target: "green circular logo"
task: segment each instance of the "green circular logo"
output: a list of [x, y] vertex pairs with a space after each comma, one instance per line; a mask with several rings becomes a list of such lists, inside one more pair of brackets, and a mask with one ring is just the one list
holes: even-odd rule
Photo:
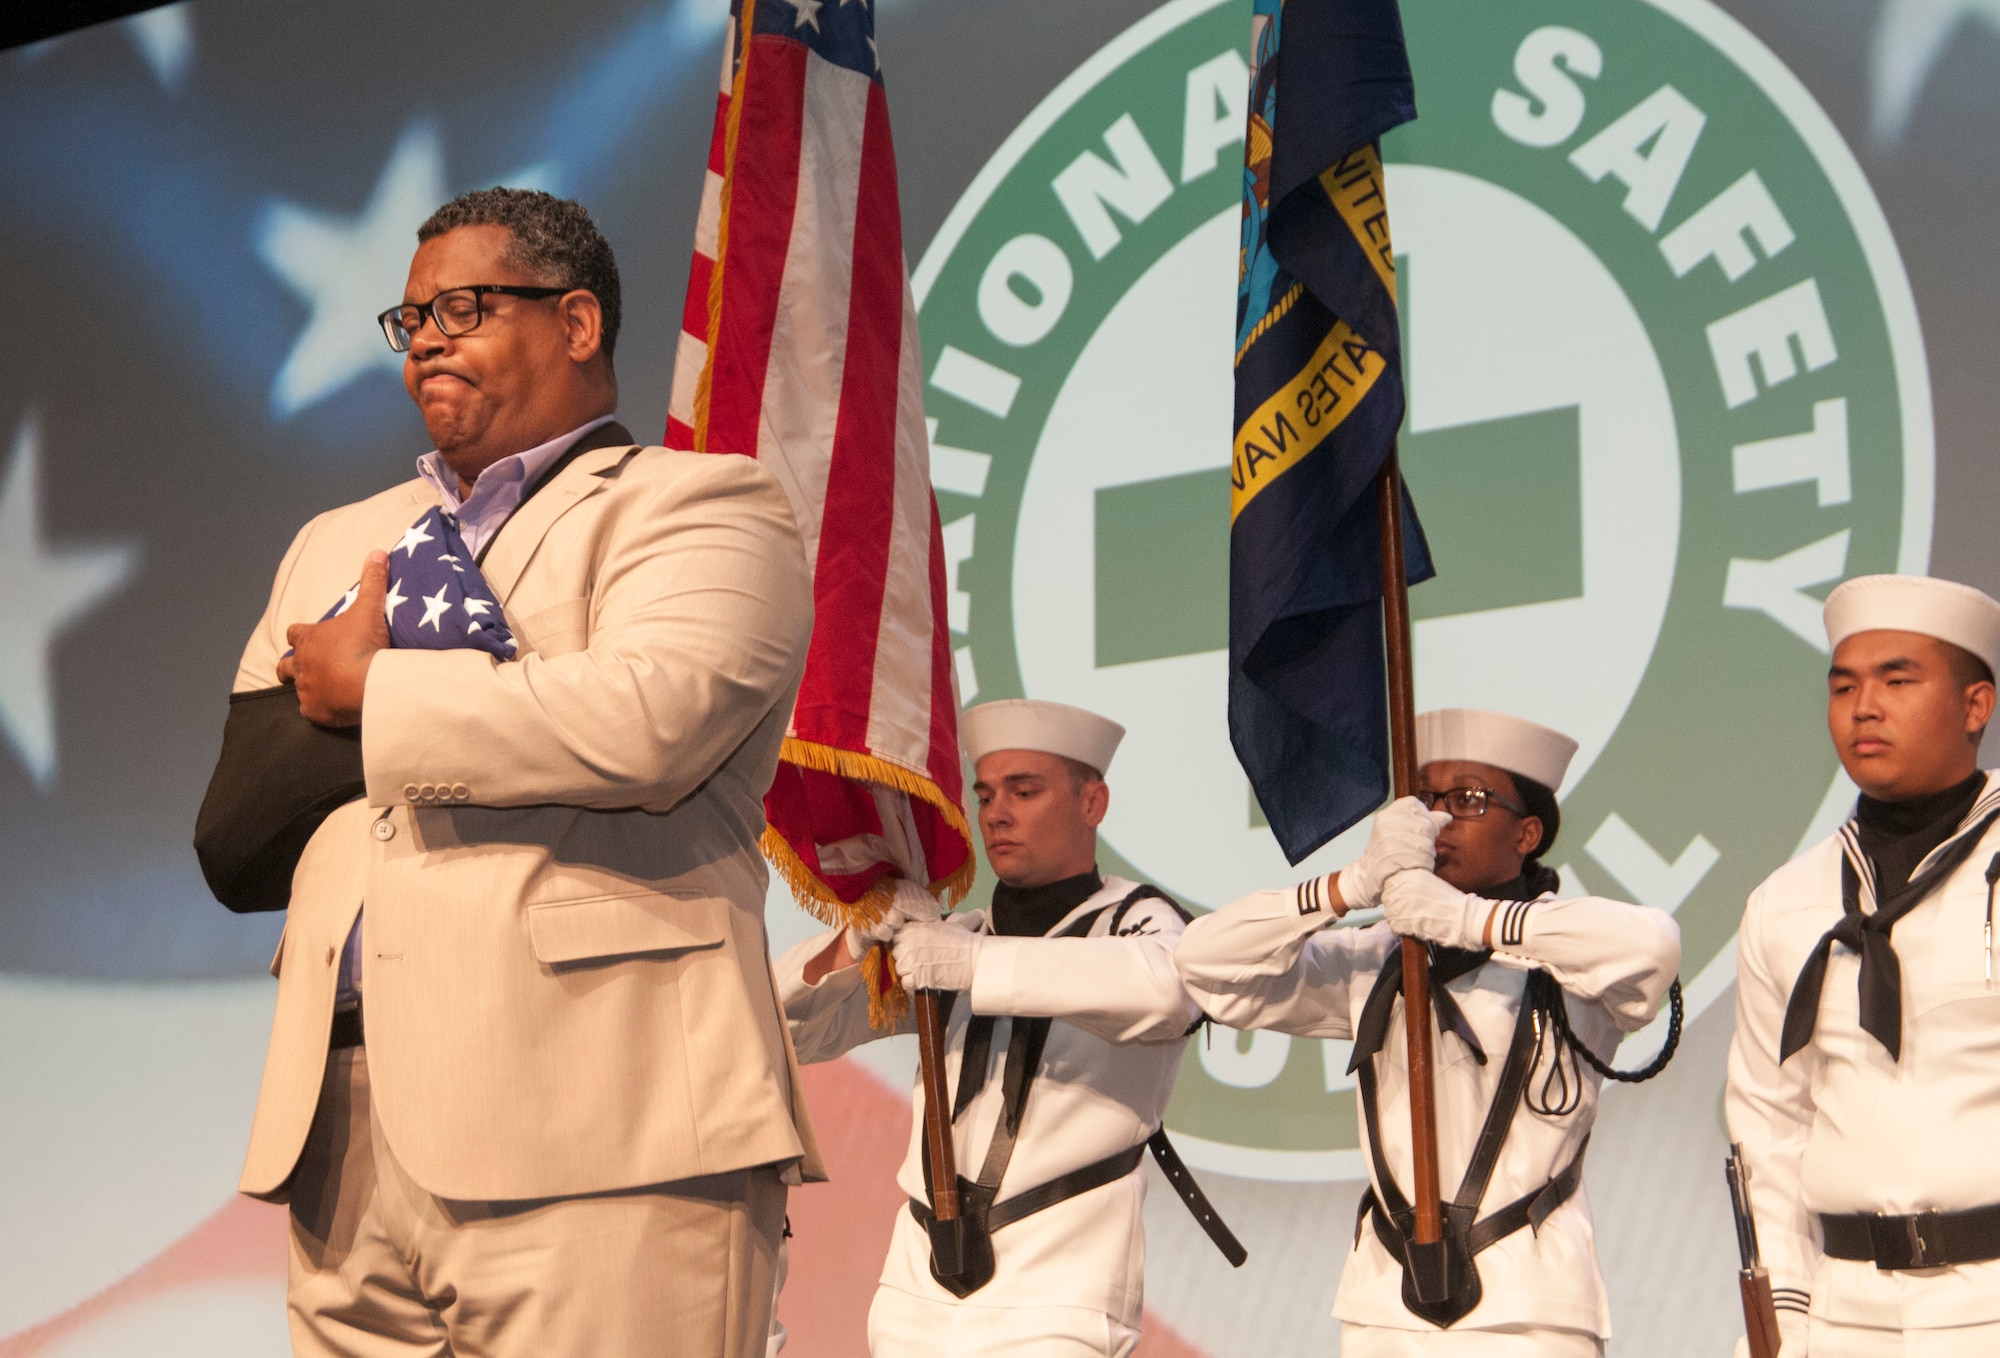
[[[1440, 572], [1413, 592], [1418, 707], [1496, 707], [1563, 729], [1582, 743], [1563, 790], [1563, 828], [1553, 854], [1569, 892], [1600, 892], [1674, 911], [1682, 931], [1690, 1004], [1697, 1012], [1733, 979], [1733, 935], [1747, 892], [1845, 809], [1823, 722], [1823, 593], [1848, 575], [1927, 568], [1933, 444], [1926, 371], [1913, 300], [1882, 214], [1849, 150], [1803, 87], [1752, 35], [1706, 0], [1428, 0], [1404, 12], [1421, 118], [1383, 141], [1410, 397], [1400, 454]], [[1249, 43], [1247, 6], [1174, 0], [1098, 51], [1040, 105], [978, 174], [916, 270], [961, 697], [969, 702], [1024, 695], [1076, 703], [1126, 724], [1103, 835], [1105, 869], [1154, 882], [1199, 910], [1340, 865], [1360, 851], [1361, 826], [1293, 869], [1270, 838], [1229, 745], [1225, 716], [1231, 363]], [[1360, 1176], [1346, 1044], [1217, 1031], [1192, 1047], [1168, 1119], [1190, 1160], [1223, 1172], [1287, 1180]]]

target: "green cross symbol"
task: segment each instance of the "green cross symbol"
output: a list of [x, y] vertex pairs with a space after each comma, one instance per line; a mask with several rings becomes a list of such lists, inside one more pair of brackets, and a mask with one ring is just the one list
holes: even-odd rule
[[[1398, 441], [1402, 465], [1432, 551], [1438, 576], [1411, 591], [1412, 615], [1419, 620], [1576, 597], [1582, 594], [1581, 452], [1578, 408], [1571, 406], [1415, 433], [1406, 419]], [[1228, 641], [1229, 471], [1223, 468], [1102, 488], [1095, 499], [1096, 666], [1107, 667], [1225, 649]], [[1406, 323], [1404, 337], [1411, 407], [1415, 407], [1420, 352]], [[1410, 260], [1398, 258], [1399, 306], [1409, 318]]]

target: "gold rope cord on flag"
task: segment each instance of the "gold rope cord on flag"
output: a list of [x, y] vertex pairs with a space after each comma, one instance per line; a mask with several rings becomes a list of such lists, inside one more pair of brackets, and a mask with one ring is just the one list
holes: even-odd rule
[[1243, 344], [1236, 352], [1234, 363], [1239, 366], [1251, 347], [1294, 306], [1304, 292], [1304, 283], [1295, 282], [1255, 325]]
[[[787, 736], [781, 748], [780, 760], [802, 768], [887, 787], [918, 798], [935, 808], [967, 844], [967, 857], [956, 871], [944, 878], [924, 885], [946, 912], [955, 907], [970, 890], [976, 871], [969, 826], [961, 808], [950, 802], [932, 779], [881, 758]], [[881, 877], [857, 901], [845, 902], [803, 860], [776, 828], [767, 825], [759, 845], [803, 909], [826, 925], [860, 929], [879, 923], [895, 892], [895, 877]], [[910, 1004], [886, 945], [875, 944], [861, 960], [870, 999], [870, 1026], [882, 1031], [900, 1022]]]
[[[694, 423], [694, 451], [707, 452], [714, 364], [719, 345], [723, 287], [735, 163], [743, 100], [751, 51], [750, 35], [754, 34], [755, 0], [744, 0], [736, 36], [742, 47], [732, 76], [731, 101], [725, 127], [722, 183], [718, 199], [717, 246], [707, 296], [708, 329], [704, 361], [695, 396]], [[756, 448], [724, 450], [756, 455]]]

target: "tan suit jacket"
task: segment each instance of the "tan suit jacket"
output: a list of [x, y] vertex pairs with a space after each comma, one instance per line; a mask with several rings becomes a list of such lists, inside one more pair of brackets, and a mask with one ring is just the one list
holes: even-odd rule
[[[763, 920], [762, 808], [802, 671], [811, 625], [811, 582], [799, 534], [780, 486], [754, 459], [612, 445], [584, 452], [524, 503], [491, 543], [483, 568], [521, 648], [516, 662], [499, 663], [480, 651], [383, 650], [372, 660], [361, 721], [367, 796], [335, 811], [304, 849], [274, 970], [281, 983], [241, 1190], [281, 1201], [310, 1125], [322, 1081], [341, 947], [365, 902], [363, 989], [369, 1069], [380, 1119], [400, 1161], [430, 1193], [460, 1200], [522, 1199], [605, 1191], [782, 1162], [820, 1178], [818, 1156], [772, 979]], [[390, 548], [437, 496], [415, 479], [312, 520], [291, 545], [237, 675], [237, 691], [272, 687], [290, 623], [316, 621], [354, 581], [367, 550]]]

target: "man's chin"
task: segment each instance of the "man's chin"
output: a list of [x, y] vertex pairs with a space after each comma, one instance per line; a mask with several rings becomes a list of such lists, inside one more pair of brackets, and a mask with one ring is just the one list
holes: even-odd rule
[[1852, 782], [1866, 794], [1879, 798], [1887, 797], [1893, 799], [1895, 789], [1903, 780], [1905, 770], [1895, 763], [1890, 751], [1884, 750], [1864, 754], [1850, 750], [1843, 753], [1842, 766]]

